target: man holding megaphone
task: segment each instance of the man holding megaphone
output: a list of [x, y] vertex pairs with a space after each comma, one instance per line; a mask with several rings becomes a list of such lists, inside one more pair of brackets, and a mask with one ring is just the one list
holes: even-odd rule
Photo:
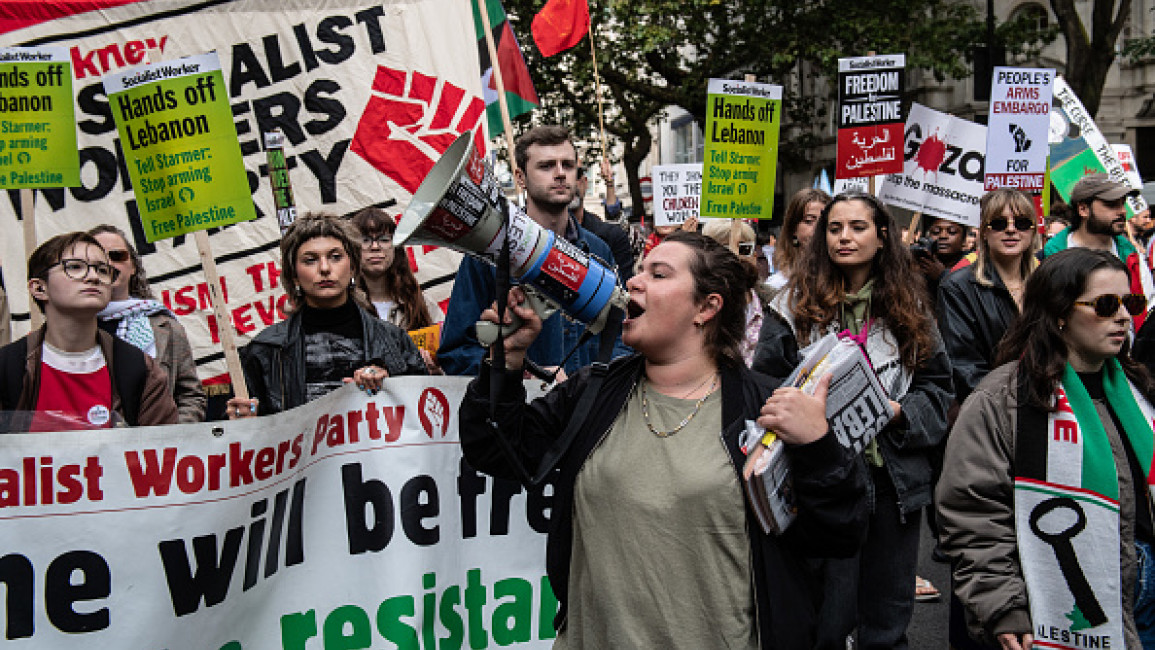
[[[576, 223], [567, 210], [576, 190], [578, 161], [576, 149], [567, 130], [559, 125], [534, 127], [517, 139], [515, 146], [515, 179], [527, 198], [525, 212], [537, 224], [612, 266], [615, 259], [606, 243]], [[478, 373], [485, 350], [478, 340], [474, 327], [482, 311], [492, 305], [496, 298], [496, 276], [493, 266], [468, 255], [462, 262], [455, 279], [438, 355], [442, 367], [449, 375], [474, 375]], [[598, 359], [599, 341], [596, 336], [582, 344], [569, 358], [564, 358], [576, 344], [586, 324], [571, 320], [561, 312], [546, 319], [541, 334], [528, 351], [528, 358], [540, 366], [548, 368], [563, 365], [568, 374]], [[629, 350], [617, 340], [615, 344], [615, 357]]]

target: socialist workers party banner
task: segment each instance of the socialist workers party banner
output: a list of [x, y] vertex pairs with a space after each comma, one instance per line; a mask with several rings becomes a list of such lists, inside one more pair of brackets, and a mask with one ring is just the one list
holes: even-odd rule
[[672, 225], [680, 225], [690, 217], [698, 218], [702, 184], [702, 163], [685, 163], [683, 164], [655, 165], [651, 170], [657, 198], [653, 204], [655, 226]]
[[238, 650], [330, 648], [549, 648], [557, 602], [543, 571], [553, 487], [527, 493], [517, 484], [480, 475], [463, 461], [458, 440], [457, 408], [468, 382], [465, 378], [403, 377], [388, 379], [374, 397], [350, 385], [297, 409], [271, 416], [233, 422], [7, 436], [0, 452], [0, 511], [5, 541], [0, 576], [6, 589], [3, 623], [7, 648], [147, 648], [175, 650]]
[[146, 240], [150, 242], [212, 227], [220, 227], [254, 219], [255, 214], [246, 176], [217, 55], [212, 53], [116, 72], [105, 77], [104, 85], [118, 129]]
[[987, 136], [984, 187], [987, 191], [1005, 187], [1018, 189], [1028, 193], [1042, 192], [1045, 182], [1048, 148], [1045, 144], [1049, 126], [1053, 82], [1055, 75], [1054, 69], [1038, 69], [995, 67], [993, 73]]
[[700, 216], [707, 217], [772, 219], [782, 94], [781, 86], [751, 82], [711, 79], [708, 86], [706, 130], [704, 148], [704, 185], [702, 189]]
[[854, 178], [901, 172], [903, 167], [901, 140], [905, 121], [901, 108], [904, 85], [905, 54], [839, 59], [839, 99], [836, 178]]
[[[156, 298], [174, 312], [190, 336], [202, 381], [227, 381], [224, 361], [195, 242], [187, 234], [150, 242], [141, 220], [143, 198], [167, 200], [167, 190], [142, 192], [129, 166], [131, 143], [117, 131], [115, 112], [121, 111], [101, 81], [152, 61], [154, 69], [163, 62], [217, 52], [222, 72], [213, 92], [227, 99], [245, 170], [228, 179], [209, 166], [212, 182], [190, 186], [198, 199], [221, 200], [217, 189], [239, 183], [249, 191], [257, 219], [208, 230], [239, 344], [284, 316], [285, 295], [280, 286], [279, 230], [262, 139], [264, 133], [278, 130], [286, 136], [285, 156], [298, 212], [346, 215], [374, 204], [398, 216], [439, 156], [460, 133], [480, 128], [484, 112], [469, 4], [448, 0], [210, 0], [125, 0], [114, 7], [92, 10], [97, 3], [77, 2], [53, 5], [64, 17], [39, 23], [37, 3], [2, 3], [5, 18], [27, 18], [25, 28], [0, 34], [0, 46], [64, 47], [70, 60], [75, 97], [80, 173], [79, 187], [36, 190], [35, 217], [41, 239], [107, 222], [126, 230], [140, 252]], [[446, 301], [461, 254], [445, 249], [409, 247], [410, 262], [431, 298]], [[7, 287], [25, 286], [22, 238], [6, 236], [0, 243]], [[0, 232], [19, 232], [17, 191], [0, 198]], [[29, 306], [26, 291], [8, 291], [17, 336], [27, 331]], [[191, 173], [217, 161], [184, 159], [179, 167], [154, 172]], [[215, 147], [201, 133], [182, 140], [191, 156], [202, 147]], [[180, 89], [181, 121], [196, 115]], [[133, 119], [147, 120], [160, 132], [155, 114]]]
[[984, 165], [984, 150], [986, 139], [986, 127], [914, 103], [905, 127], [904, 168], [902, 173], [887, 175], [878, 193], [879, 199], [888, 204], [974, 227], [979, 225], [979, 201], [983, 193]]
[[[1112, 179], [1128, 184], [1127, 173], [1112, 148], [1078, 98], [1062, 76], [1057, 76], [1054, 83], [1053, 105], [1050, 115], [1049, 145], [1050, 149], [1051, 180], [1063, 201], [1069, 201], [1071, 191], [1078, 180], [1090, 173], [1107, 173]], [[1140, 196], [1126, 198], [1127, 217], [1131, 217], [1147, 208], [1147, 202]]]
[[22, 188], [73, 187], [80, 185], [80, 175], [70, 61], [67, 50], [57, 47], [22, 48], [14, 47], [0, 50], [0, 189]]

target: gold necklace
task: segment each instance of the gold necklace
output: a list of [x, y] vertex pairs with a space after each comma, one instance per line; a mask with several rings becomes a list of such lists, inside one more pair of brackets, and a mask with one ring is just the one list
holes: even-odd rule
[[644, 377], [641, 381], [641, 391], [643, 415], [645, 421], [651, 433], [660, 438], [667, 438], [674, 435], [688, 425], [700, 410], [704, 402], [714, 393], [717, 388], [718, 382], [718, 375], [714, 374], [714, 380], [706, 394], [698, 400], [693, 410], [676, 426], [672, 430], [665, 432], [657, 430], [651, 422], [648, 412], [648, 399], [645, 385], [649, 382]]

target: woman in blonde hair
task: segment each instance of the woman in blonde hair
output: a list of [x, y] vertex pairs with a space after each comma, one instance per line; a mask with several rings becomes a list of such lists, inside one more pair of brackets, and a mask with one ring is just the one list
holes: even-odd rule
[[1037, 263], [1036, 254], [1041, 245], [1033, 203], [1028, 196], [1017, 190], [1006, 188], [990, 192], [981, 198], [976, 262], [948, 276], [940, 286], [938, 300], [939, 326], [952, 364], [956, 399], [961, 404], [983, 377], [992, 369], [997, 346], [1013, 319], [1021, 311], [1023, 286]]
[[[738, 231], [737, 252], [739, 258], [750, 272], [752, 288], [747, 292], [745, 336], [739, 348], [744, 361], [748, 367], [752, 362], [764, 316], [764, 308], [772, 296], [763, 283], [756, 281], [758, 272], [755, 257], [757, 245], [755, 230], [747, 223], [741, 222], [737, 225]], [[729, 247], [733, 228], [731, 220], [711, 220], [704, 226], [702, 234], [713, 239], [724, 246]]]

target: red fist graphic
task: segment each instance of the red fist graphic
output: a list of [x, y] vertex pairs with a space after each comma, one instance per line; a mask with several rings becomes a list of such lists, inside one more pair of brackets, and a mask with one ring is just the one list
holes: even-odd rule
[[370, 98], [356, 131], [351, 147], [354, 152], [410, 192], [415, 192], [438, 158], [462, 132], [475, 128], [475, 147], [484, 152], [484, 136], [479, 123], [486, 108], [480, 98], [470, 96], [460, 87], [420, 72], [395, 69], [379, 66], [372, 87], [376, 94]]

